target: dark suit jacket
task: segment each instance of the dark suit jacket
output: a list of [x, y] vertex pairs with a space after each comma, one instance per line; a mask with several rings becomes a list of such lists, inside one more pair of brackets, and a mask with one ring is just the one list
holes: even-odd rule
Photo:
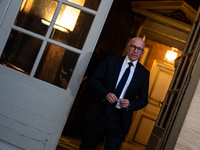
[[[105, 98], [107, 94], [114, 91], [121, 68], [122, 65], [125, 58], [126, 57], [118, 56], [108, 56], [106, 59], [89, 79], [90, 84], [95, 94], [96, 98], [94, 102], [87, 112], [86, 117], [88, 121], [94, 121], [97, 116], [102, 112], [105, 111], [105, 107], [107, 102], [108, 102]], [[133, 77], [127, 90], [124, 97], [125, 99], [129, 99], [130, 103], [130, 107], [125, 109], [123, 109], [123, 124], [125, 135], [128, 131], [132, 120], [133, 111], [135, 111], [143, 108], [147, 105], [148, 101], [149, 76], [149, 71], [143, 66], [138, 62]]]

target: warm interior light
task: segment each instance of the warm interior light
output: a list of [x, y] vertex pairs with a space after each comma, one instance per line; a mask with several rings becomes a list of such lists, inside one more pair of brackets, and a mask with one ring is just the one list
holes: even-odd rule
[[25, 11], [23, 12], [29, 13], [30, 10], [33, 4], [34, 0], [23, 0], [20, 10], [21, 11]]
[[[55, 23], [54, 28], [59, 30], [63, 32], [68, 32], [66, 28], [56, 24]], [[50, 22], [44, 19], [41, 19], [41, 22], [44, 24], [49, 26], [50, 24]]]
[[25, 6], [26, 2], [26, 0], [23, 0], [20, 10], [21, 12]]
[[172, 50], [168, 50], [165, 56], [165, 60], [170, 63], [174, 63], [173, 62], [176, 58], [178, 54], [176, 51], [177, 49], [176, 48], [172, 48]]
[[56, 22], [56, 24], [58, 24], [70, 30], [71, 31], [73, 31], [76, 24], [76, 22], [79, 16], [80, 12], [81, 11], [77, 9], [69, 6], [63, 5], [62, 9], [64, 9], [64, 11], [62, 15], [60, 13]]
[[[62, 7], [55, 24], [54, 27], [55, 28], [64, 32], [67, 32], [69, 29], [69, 31], [73, 31], [75, 27], [76, 23], [81, 11], [80, 10], [70, 6], [64, 5], [62, 5]], [[81, 6], [83, 6], [85, 2], [85, 0], [70, 0], [68, 1], [76, 4], [77, 4]], [[48, 24], [43, 18], [42, 23], [43, 23], [47, 25], [50, 25], [50, 21]]]

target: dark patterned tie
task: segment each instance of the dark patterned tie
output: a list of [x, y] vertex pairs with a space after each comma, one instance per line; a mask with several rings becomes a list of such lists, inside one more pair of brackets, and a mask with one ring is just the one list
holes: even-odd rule
[[[119, 98], [124, 87], [130, 73], [130, 68], [133, 64], [131, 62], [127, 63], [129, 64], [129, 66], [125, 71], [122, 77], [115, 90], [114, 89], [114, 93], [118, 99], [119, 99]], [[115, 107], [116, 103], [112, 104], [108, 102], [106, 109], [106, 111], [108, 114], [113, 112], [113, 111]]]

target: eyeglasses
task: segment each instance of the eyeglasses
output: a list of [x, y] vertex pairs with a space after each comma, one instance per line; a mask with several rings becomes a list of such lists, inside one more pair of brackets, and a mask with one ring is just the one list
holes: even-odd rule
[[129, 45], [130, 48], [135, 50], [136, 49], [139, 51], [137, 52], [141, 52], [145, 50], [140, 47], [138, 47], [134, 45]]

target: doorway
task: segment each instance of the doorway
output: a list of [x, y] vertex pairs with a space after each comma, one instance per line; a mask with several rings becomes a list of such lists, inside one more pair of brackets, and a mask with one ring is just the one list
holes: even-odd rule
[[[167, 50], [172, 50], [171, 46], [173, 45], [174, 47], [178, 46], [179, 50], [177, 56], [180, 56], [184, 47], [188, 34], [188, 30], [190, 30], [190, 26], [188, 25], [185, 26], [180, 23], [181, 22], [177, 23], [174, 19], [174, 22], [167, 18], [163, 19], [158, 15], [159, 16], [155, 15], [152, 11], [153, 16], [159, 20], [153, 21], [151, 20], [155, 19], [148, 15], [152, 13], [146, 13], [146, 11], [142, 11], [137, 9], [133, 6], [135, 11], [148, 16], [146, 17], [150, 17], [152, 19], [146, 19], [145, 21], [137, 16], [134, 21], [135, 22], [134, 27], [131, 32], [131, 29], [130, 31], [131, 35], [127, 36], [130, 38], [137, 35], [141, 37], [146, 34], [147, 36], [147, 40], [146, 38], [147, 43], [148, 53], [146, 57], [143, 61], [142, 63], [150, 70], [154, 61], [154, 59], [158, 59], [162, 62], [166, 63], [165, 56]], [[125, 142], [124, 147], [132, 147], [127, 144], [127, 143], [136, 144], [138, 144], [144, 147], [147, 143], [148, 139], [145, 139], [145, 142], [141, 142], [136, 134], [138, 130], [138, 122], [133, 125], [134, 129], [133, 130], [135, 131], [130, 133], [132, 134], [128, 134]], [[106, 54], [103, 56], [113, 54], [121, 55], [123, 54], [118, 51], [107, 51], [107, 49], [112, 49], [112, 47], [106, 47], [111, 43], [107, 43], [105, 42], [111, 41], [112, 37], [109, 38], [110, 39], [105, 40], [103, 44], [101, 46], [105, 48], [107, 53], [103, 53]], [[175, 22], [174, 26], [175, 25], [184, 26], [184, 29], [187, 29], [187, 31], [183, 31], [178, 28], [179, 27], [173, 28], [173, 23]], [[157, 117], [155, 114], [154, 119], [150, 120], [152, 124], [154, 124]], [[160, 108], [162, 104], [162, 103], [158, 102], [152, 106], [156, 105]], [[166, 22], [170, 25], [168, 26], [164, 26], [162, 22], [162, 21]], [[174, 62], [170, 63], [166, 62], [171, 66], [171, 70], [173, 70], [173, 63]], [[156, 45], [155, 43], [161, 44], [159, 48], [154, 45]], [[111, 35], [114, 36], [110, 32], [107, 32], [108, 37]], [[155, 58], [151, 60], [150, 56], [154, 56]], [[115, 42], [115, 47], [117, 47], [117, 42]], [[156, 114], [158, 114], [159, 110], [157, 110]], [[119, 27], [118, 29], [116, 32], [119, 32]], [[126, 41], [129, 41], [128, 40], [126, 36]], [[163, 51], [163, 46], [168, 48], [166, 48], [165, 47]], [[98, 54], [102, 52], [98, 51]], [[157, 51], [154, 52], [155, 48]], [[150, 136], [148, 133], [148, 138]], [[126, 45], [124, 45], [123, 50], [125, 46]], [[137, 115], [140, 114], [139, 112]], [[143, 6], [142, 3], [141, 6]], [[83, 115], [82, 112], [81, 115]], [[116, 23], [117, 24], [120, 22]], [[169, 34], [170, 36], [167, 35]], [[141, 128], [140, 131], [142, 130]]]
[[[156, 42], [148, 39], [146, 39], [146, 46], [145, 51], [147, 52], [144, 60], [142, 59], [140, 60], [145, 66], [147, 68], [151, 71], [150, 78], [150, 83], [149, 104], [142, 110], [135, 112], [134, 115], [131, 127], [125, 141], [123, 143], [121, 148], [126, 149], [135, 147], [139, 147], [144, 148], [147, 144], [149, 138], [156, 120], [167, 90], [171, 81], [174, 71], [173, 61], [169, 62], [166, 61], [165, 56], [168, 50], [171, 50], [171, 47]], [[74, 140], [74, 147], [78, 147], [80, 143], [82, 134], [84, 130], [85, 124], [86, 122], [84, 116], [86, 112], [89, 105], [93, 99], [92, 92], [87, 82], [87, 77], [86, 80], [83, 80], [77, 95], [66, 124], [62, 134], [63, 137], [67, 137], [67, 141], [71, 146]], [[90, 75], [95, 69], [102, 61], [100, 55], [95, 53], [92, 58], [89, 64], [88, 69]], [[159, 98], [155, 97], [156, 93], [161, 85], [163, 89], [163, 93], [159, 93]], [[176, 50], [177, 54], [177, 57], [181, 55], [182, 51], [180, 50]], [[61, 139], [60, 143], [65, 142]], [[165, 80], [166, 84], [161, 80]], [[147, 122], [150, 125], [146, 126]], [[102, 146], [102, 142], [99, 146], [100, 147]], [[72, 143], [69, 142], [71, 139]]]

